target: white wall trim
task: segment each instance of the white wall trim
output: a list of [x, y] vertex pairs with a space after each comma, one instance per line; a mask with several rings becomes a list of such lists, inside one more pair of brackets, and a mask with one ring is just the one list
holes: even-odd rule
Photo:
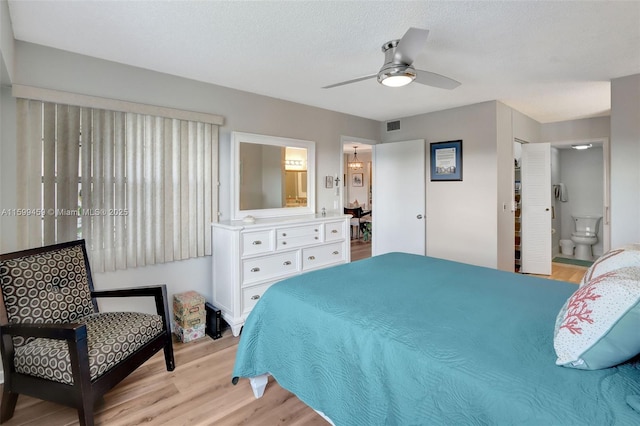
[[14, 84], [12, 87], [12, 93], [14, 97], [71, 105], [117, 111], [129, 112], [192, 121], [197, 121], [222, 126], [224, 123], [224, 117], [212, 114], [151, 105], [87, 95], [23, 85]]

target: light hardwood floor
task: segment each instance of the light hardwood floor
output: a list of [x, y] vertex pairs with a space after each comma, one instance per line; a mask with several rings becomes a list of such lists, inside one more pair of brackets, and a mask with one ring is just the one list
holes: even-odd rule
[[[184, 344], [178, 343], [174, 345], [177, 366], [174, 372], [166, 372], [163, 356], [159, 353], [112, 390], [105, 397], [96, 407], [96, 425], [216, 425], [227, 426], [237, 425], [260, 426], [282, 425], [311, 426], [327, 424], [323, 419], [296, 397], [271, 380], [263, 397], [255, 400], [247, 379], [243, 379], [235, 386], [231, 384], [231, 374], [238, 341], [227, 328], [221, 339], [213, 340], [208, 337]], [[20, 395], [14, 417], [3, 425], [9, 426], [26, 425], [78, 425], [76, 410]], [[587, 268], [554, 263], [551, 278], [578, 283]], [[367, 250], [363, 245], [360, 250]]]
[[354, 261], [362, 259], [371, 257], [371, 242], [365, 242], [361, 239], [351, 239], [351, 261]]

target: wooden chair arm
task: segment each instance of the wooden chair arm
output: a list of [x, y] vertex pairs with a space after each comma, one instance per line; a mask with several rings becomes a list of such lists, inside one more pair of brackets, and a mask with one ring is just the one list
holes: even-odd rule
[[0, 333], [5, 335], [52, 339], [59, 340], [75, 341], [86, 340], [87, 334], [86, 325], [82, 324], [72, 323], [55, 324], [51, 323], [14, 323], [0, 326]]
[[87, 328], [85, 324], [69, 323], [52, 324], [52, 323], [41, 324], [27, 323], [14, 323], [0, 326], [0, 334], [3, 340], [3, 346], [2, 355], [5, 369], [10, 369], [12, 375], [15, 371], [15, 367], [13, 363], [14, 351], [11, 336], [17, 336], [54, 339], [57, 340], [65, 340], [68, 348], [73, 379], [85, 394], [90, 388], [90, 376], [87, 333]]

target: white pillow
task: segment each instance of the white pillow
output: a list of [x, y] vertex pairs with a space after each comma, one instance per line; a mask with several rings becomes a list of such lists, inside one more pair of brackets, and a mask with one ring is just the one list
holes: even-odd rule
[[610, 271], [625, 267], [640, 267], [640, 244], [630, 244], [616, 249], [612, 249], [598, 258], [588, 269], [581, 281], [580, 287], [584, 285], [594, 278]]
[[627, 360], [640, 353], [640, 334], [638, 330], [640, 323], [640, 267], [626, 267], [601, 274], [577, 289], [561, 309], [556, 321], [554, 337], [554, 347], [558, 358], [555, 364], [573, 368], [592, 370], [614, 366]]

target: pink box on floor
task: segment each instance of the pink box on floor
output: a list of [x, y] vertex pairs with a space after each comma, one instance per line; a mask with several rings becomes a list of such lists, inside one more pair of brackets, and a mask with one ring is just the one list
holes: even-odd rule
[[174, 322], [174, 333], [176, 334], [178, 341], [185, 343], [190, 342], [196, 340], [205, 336], [205, 325], [204, 323], [192, 326], [193, 327], [185, 328], [181, 327], [180, 325]]

